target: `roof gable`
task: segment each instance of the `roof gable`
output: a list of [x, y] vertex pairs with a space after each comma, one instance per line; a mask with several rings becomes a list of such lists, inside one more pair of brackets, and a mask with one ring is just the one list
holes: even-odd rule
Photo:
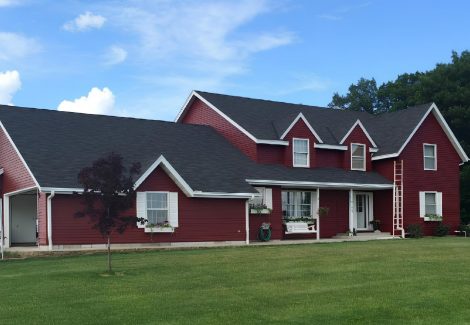
[[302, 120], [310, 131], [312, 133], [319, 143], [323, 143], [323, 141], [307, 120], [302, 113], [299, 113], [299, 114], [295, 119], [284, 132], [281, 136], [280, 138], [282, 139], [286, 138], [285, 137], [291, 130], [299, 121], [300, 120]]
[[378, 147], [377, 146], [359, 119], [354, 123], [354, 124], [344, 136], [340, 142], [341, 146], [342, 145], [356, 128], [359, 127], [365, 135], [374, 148]]

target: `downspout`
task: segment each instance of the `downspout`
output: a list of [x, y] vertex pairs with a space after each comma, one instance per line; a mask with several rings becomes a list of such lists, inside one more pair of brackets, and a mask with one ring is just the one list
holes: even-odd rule
[[48, 247], [49, 251], [52, 251], [53, 246], [52, 239], [52, 210], [51, 212], [52, 204], [52, 199], [55, 195], [55, 191], [53, 190], [52, 189], [51, 193], [47, 199], [47, 225], [48, 243]]

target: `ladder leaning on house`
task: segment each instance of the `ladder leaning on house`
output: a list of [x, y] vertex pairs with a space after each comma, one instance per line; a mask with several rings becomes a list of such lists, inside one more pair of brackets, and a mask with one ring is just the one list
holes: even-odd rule
[[393, 196], [393, 236], [400, 236], [404, 239], [405, 235], [403, 220], [403, 177], [404, 171], [403, 164], [403, 160], [399, 161], [394, 161], [394, 173]]

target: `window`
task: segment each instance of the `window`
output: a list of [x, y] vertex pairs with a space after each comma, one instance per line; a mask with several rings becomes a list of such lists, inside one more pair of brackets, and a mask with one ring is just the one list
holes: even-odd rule
[[426, 215], [431, 215], [438, 216], [442, 217], [443, 206], [442, 201], [443, 203], [442, 196], [442, 192], [428, 191], [419, 193], [420, 205], [420, 217], [426, 220], [430, 220]]
[[286, 191], [282, 191], [282, 207], [283, 217], [287, 219], [297, 218], [304, 217], [312, 217], [312, 192]]
[[148, 222], [150, 224], [158, 225], [163, 224], [168, 222], [168, 193], [162, 192], [147, 192], [146, 194], [147, 206], [146, 204], [147, 209], [146, 213]]
[[437, 193], [425, 193], [425, 215], [428, 214], [437, 214], [436, 194]]
[[351, 170], [358, 170], [365, 171], [366, 167], [365, 165], [366, 161], [365, 156], [365, 152], [366, 152], [364, 144], [360, 144], [352, 143], [351, 146]]
[[[179, 227], [178, 198], [178, 192], [153, 191], [145, 192], [138, 192], [136, 194], [136, 210], [137, 218], [141, 220], [146, 220], [146, 222], [137, 221], [137, 228], [145, 228], [145, 232], [173, 232], [173, 229]], [[157, 227], [148, 227], [151, 225]], [[161, 231], [161, 229], [165, 229], [165, 231]]]
[[424, 166], [424, 170], [436, 170], [437, 168], [436, 149], [436, 145], [434, 144], [424, 144], [423, 146]]
[[262, 206], [266, 206], [267, 209], [272, 209], [272, 190], [271, 188], [259, 187], [255, 187], [255, 189], [262, 195], [259, 197], [255, 197], [249, 200], [249, 203], [251, 207]]
[[307, 139], [302, 139], [294, 138], [293, 141], [293, 166], [296, 167], [309, 167], [309, 140]]

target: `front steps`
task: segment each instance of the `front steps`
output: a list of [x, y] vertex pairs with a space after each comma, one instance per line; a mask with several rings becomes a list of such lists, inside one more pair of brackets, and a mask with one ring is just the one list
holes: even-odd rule
[[346, 233], [340, 233], [333, 237], [334, 239], [351, 240], [357, 240], [361, 241], [368, 240], [389, 239], [393, 239], [394, 238], [391, 234], [390, 232], [358, 232], [356, 236], [350, 236]]

